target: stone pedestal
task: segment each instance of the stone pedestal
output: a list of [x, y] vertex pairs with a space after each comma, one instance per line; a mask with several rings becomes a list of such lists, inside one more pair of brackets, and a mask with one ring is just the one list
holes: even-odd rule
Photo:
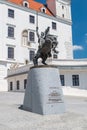
[[65, 112], [65, 109], [63, 95], [60, 82], [59, 72], [58, 68], [57, 68], [53, 66], [38, 66], [36, 67], [32, 67], [29, 71], [27, 82], [27, 88], [26, 88], [24, 100], [23, 105], [23, 109], [26, 110], [31, 111], [35, 113], [46, 115], [47, 114], [56, 114]]

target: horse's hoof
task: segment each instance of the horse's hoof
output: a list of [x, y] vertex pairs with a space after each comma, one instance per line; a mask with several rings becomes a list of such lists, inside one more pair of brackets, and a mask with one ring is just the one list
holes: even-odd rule
[[41, 62], [45, 65], [48, 65], [44, 62]]

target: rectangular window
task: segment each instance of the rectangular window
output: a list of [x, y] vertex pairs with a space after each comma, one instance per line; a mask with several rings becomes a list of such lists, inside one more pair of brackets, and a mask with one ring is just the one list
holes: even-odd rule
[[12, 92], [13, 88], [13, 82], [10, 82], [10, 89]]
[[72, 80], [73, 86], [79, 86], [79, 75], [72, 75]]
[[34, 57], [35, 53], [34, 51], [30, 51], [30, 61], [32, 61]]
[[35, 23], [35, 17], [31, 15], [29, 17], [30, 23], [34, 23], [33, 24]]
[[10, 37], [14, 38], [14, 27], [8, 27], [8, 37]]
[[8, 17], [14, 18], [14, 10], [10, 9], [8, 9]]
[[55, 22], [52, 22], [52, 29], [56, 30], [57, 29], [56, 24]]
[[24, 79], [24, 89], [26, 89], [27, 81], [27, 79]]
[[35, 40], [35, 33], [33, 32], [29, 32], [29, 40], [34, 42]]
[[57, 59], [57, 54], [53, 54], [53, 58], [56, 59]]
[[14, 59], [14, 48], [12, 47], [8, 47], [8, 58]]
[[62, 9], [64, 9], [64, 6], [62, 4]]
[[20, 83], [18, 79], [16, 83], [17, 83], [17, 90], [21, 89], [18, 87], [20, 87]]
[[62, 14], [63, 19], [64, 18], [64, 14]]
[[60, 75], [60, 79], [62, 87], [63, 86], [65, 86], [65, 82], [64, 75]]

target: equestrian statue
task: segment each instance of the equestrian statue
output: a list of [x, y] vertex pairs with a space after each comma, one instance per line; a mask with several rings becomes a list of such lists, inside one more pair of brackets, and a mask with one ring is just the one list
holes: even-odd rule
[[49, 33], [50, 27], [46, 27], [48, 28], [44, 31], [46, 32], [41, 32], [41, 35], [39, 35], [38, 31], [38, 27], [36, 27], [36, 33], [38, 38], [38, 42], [39, 44], [37, 52], [33, 59], [33, 61], [34, 65], [38, 65], [38, 59], [41, 58], [42, 58], [42, 62], [44, 65], [48, 65], [44, 62], [48, 59], [47, 58], [52, 56], [51, 51], [52, 51], [57, 54], [58, 52], [56, 49], [56, 48], [58, 44], [57, 37], [53, 35], [50, 35]]

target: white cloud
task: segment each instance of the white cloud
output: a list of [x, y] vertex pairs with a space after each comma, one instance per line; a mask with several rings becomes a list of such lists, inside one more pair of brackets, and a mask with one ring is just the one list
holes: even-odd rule
[[87, 45], [87, 33], [85, 33], [85, 42]]
[[78, 45], [74, 45], [73, 48], [74, 51], [81, 50], [83, 50], [83, 47]]
[[87, 33], [85, 33], [86, 38], [87, 37]]

